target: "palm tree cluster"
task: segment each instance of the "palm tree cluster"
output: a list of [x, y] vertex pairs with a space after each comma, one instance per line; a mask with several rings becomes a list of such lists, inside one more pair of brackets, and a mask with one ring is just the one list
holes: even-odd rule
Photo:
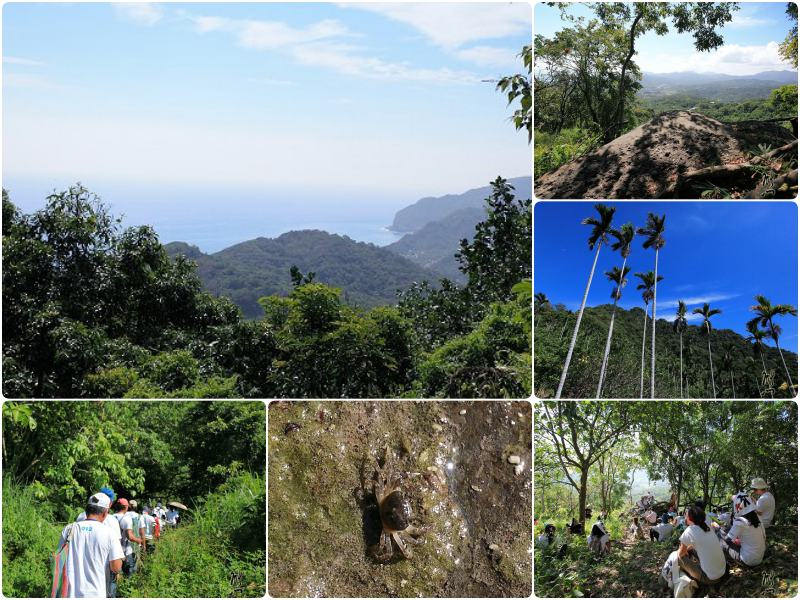
[[[598, 216], [583, 219], [582, 224], [593, 227], [588, 240], [589, 249], [594, 251], [594, 257], [555, 396], [560, 399], [567, 378], [589, 292], [602, 246], [610, 246], [612, 251], [621, 253], [622, 263], [605, 272], [606, 277], [612, 285], [613, 304], [597, 386], [596, 397], [601, 399], [606, 378], [617, 307], [631, 269], [627, 265], [636, 234], [643, 237], [642, 248], [655, 250], [654, 270], [634, 273], [641, 282], [637, 286], [645, 306], [643, 323], [639, 398], [645, 398], [645, 361], [648, 327], [651, 333], [650, 340], [649, 398], [655, 398], [656, 319], [657, 285], [664, 277], [658, 274], [659, 251], [664, 248], [666, 241], [664, 236], [666, 215], [648, 214], [645, 225], [637, 229], [629, 222], [616, 229], [612, 226], [615, 208], [599, 203], [594, 206]], [[778, 350], [787, 380], [786, 389], [792, 398], [795, 394], [795, 386], [779, 345], [780, 327], [775, 321], [775, 317], [787, 315], [797, 316], [797, 309], [788, 304], [772, 305], [766, 297], [759, 295], [755, 297], [757, 304], [749, 308], [757, 315], [747, 323], [748, 337], [760, 354], [763, 371], [762, 383], [756, 378], [757, 388], [762, 398], [767, 392], [773, 398], [775, 386], [771, 384], [763, 352], [765, 338], [772, 338]], [[720, 390], [715, 373], [711, 345], [712, 317], [722, 313], [705, 302], [702, 307], [695, 308], [691, 313], [702, 318], [701, 329], [706, 336], [712, 397], [716, 398]], [[688, 329], [687, 304], [682, 299], [678, 303], [672, 330], [679, 336], [680, 380], [681, 399], [688, 395], [689, 384], [684, 377], [684, 348], [683, 337]], [[720, 375], [730, 380], [732, 396], [736, 397], [733, 350], [723, 345]], [[536, 295], [537, 309], [551, 305], [544, 295], [540, 293]]]

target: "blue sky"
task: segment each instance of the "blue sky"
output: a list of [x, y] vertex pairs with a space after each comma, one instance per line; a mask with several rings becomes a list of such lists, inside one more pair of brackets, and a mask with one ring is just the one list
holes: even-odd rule
[[[699, 52], [694, 49], [692, 36], [688, 33], [678, 34], [672, 27], [668, 34], [662, 36], [649, 32], [637, 40], [637, 53], [633, 59], [644, 72], [662, 73], [688, 71], [722, 73], [730, 75], [747, 75], [769, 70], [794, 70], [790, 64], [782, 60], [778, 54], [778, 44], [783, 41], [793, 23], [786, 17], [786, 2], [761, 3], [757, 2], [741, 2], [739, 10], [735, 12], [733, 20], [719, 30], [725, 41], [723, 46], [712, 52]], [[562, 20], [558, 9], [538, 2], [534, 10], [534, 32], [549, 37], [570, 24]], [[592, 14], [587, 7], [577, 4], [569, 8], [569, 14], [590, 18]]]
[[[614, 227], [631, 221], [636, 228], [644, 226], [648, 212], [666, 215], [665, 246], [659, 253], [658, 273], [665, 279], [658, 284], [657, 317], [673, 321], [678, 300], [685, 300], [690, 311], [706, 302], [724, 312], [712, 318], [712, 325], [745, 334], [745, 322], [754, 315], [749, 310], [756, 294], [763, 294], [773, 303], [798, 304], [798, 221], [796, 204], [789, 202], [626, 202], [607, 202], [616, 208]], [[584, 218], [598, 215], [591, 202], [538, 202], [534, 208], [534, 290], [545, 293], [553, 304], [564, 303], [571, 311], [579, 308], [594, 256], [587, 242], [592, 227], [580, 224]], [[639, 281], [632, 273], [653, 270], [655, 251], [642, 249], [643, 237], [637, 236], [626, 266], [632, 268], [619, 305], [625, 308], [643, 307], [640, 292], [635, 289]], [[604, 245], [601, 250], [586, 306], [609, 304], [612, 288], [604, 272], [622, 264], [621, 256]], [[797, 351], [797, 317], [779, 317], [782, 329], [781, 346]], [[697, 315], [691, 315], [690, 324], [697, 324]]]
[[514, 131], [503, 96], [482, 81], [522, 70], [517, 54], [530, 39], [531, 6], [506, 2], [490, 4], [194, 4], [8, 3], [3, 5], [3, 182], [46, 182], [45, 190], [79, 180], [110, 195], [126, 186], [202, 186], [255, 189], [300, 187], [309, 192], [332, 190], [371, 193], [378, 203], [382, 194], [403, 192], [408, 198], [457, 192], [482, 185], [500, 174], [511, 177], [530, 172], [530, 151], [525, 134]]

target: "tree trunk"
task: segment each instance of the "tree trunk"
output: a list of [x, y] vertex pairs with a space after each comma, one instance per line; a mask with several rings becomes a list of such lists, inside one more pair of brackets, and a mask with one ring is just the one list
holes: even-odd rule
[[585, 514], [587, 487], [589, 466], [581, 468], [580, 478], [579, 501], [579, 522], [585, 524]]
[[621, 131], [622, 117], [624, 111], [625, 89], [625, 76], [629, 65], [635, 52], [635, 30], [638, 23], [642, 16], [642, 14], [637, 6], [637, 13], [630, 30], [629, 51], [625, 61], [623, 62], [618, 90], [618, 96], [617, 107], [614, 116], [614, 121], [609, 128], [611, 133], [609, 137], [608, 132], [603, 136], [611, 138], [604, 141], [606, 144], [617, 137]]
[[[618, 282], [619, 287], [616, 290], [612, 315], [610, 322], [604, 354], [598, 386], [596, 398], [600, 400], [605, 376], [607, 363], [609, 355], [616, 309], [619, 297], [621, 293], [621, 282]], [[624, 280], [624, 275], [627, 258], [626, 256], [623, 261], [621, 272], [623, 273], [622, 277]]]
[[711, 373], [712, 387], [712, 391], [714, 399], [716, 399], [716, 395], [714, 379], [713, 364], [710, 345], [710, 328], [707, 323], [707, 329], [708, 337], [707, 341], [708, 343], [708, 348], [710, 367]]
[[564, 331], [568, 322], [568, 316], [567, 316], [562, 327], [562, 329], [559, 338], [559, 345], [561, 341], [562, 340]]
[[[775, 342], [788, 379], [790, 397], [794, 397], [794, 389], [793, 382], [781, 350], [779, 344], [777, 335], [772, 335]], [[772, 319], [770, 319], [770, 330], [773, 331], [773, 326]]]
[[[764, 358], [763, 351], [760, 347], [759, 350], [761, 357], [764, 375], [765, 375], [765, 383], [767, 380], [767, 372]], [[772, 398], [774, 399], [774, 395], [771, 386], [769, 389], [771, 397]]]
[[649, 308], [647, 301], [645, 307], [645, 318], [643, 330], [642, 352], [641, 355], [640, 394], [640, 399], [644, 398], [643, 397], [643, 385], [644, 363], [644, 357], [646, 341], [647, 321], [647, 312]]
[[601, 241], [597, 243], [597, 248], [585, 291], [568, 351], [564, 366], [556, 394], [555, 399], [560, 399], [561, 395], [567, 375], [574, 348], [576, 342], [580, 324], [584, 310], [594, 272], [602, 244]]
[[683, 389], [683, 372], [682, 367], [683, 363], [682, 354], [682, 331], [679, 335], [680, 339], [680, 395], [682, 400], [684, 396]]
[[763, 394], [761, 390], [761, 388], [757, 377], [754, 373], [754, 378], [756, 382], [759, 395], [760, 398], [763, 398]]
[[735, 387], [734, 380], [733, 372], [731, 371], [728, 373], [730, 374], [731, 382], [732, 387], [733, 399], [736, 399]]
[[652, 311], [652, 333], [651, 356], [651, 399], [655, 399], [655, 346], [656, 326], [657, 314], [656, 310], [657, 294], [658, 270], [658, 248], [656, 248], [655, 261], [654, 293]]

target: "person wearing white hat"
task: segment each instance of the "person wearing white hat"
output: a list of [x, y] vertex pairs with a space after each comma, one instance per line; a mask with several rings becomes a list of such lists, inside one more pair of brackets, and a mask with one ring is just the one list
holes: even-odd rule
[[753, 478], [751, 485], [752, 493], [757, 497], [756, 510], [761, 523], [765, 529], [771, 527], [773, 523], [775, 510], [775, 499], [772, 493], [766, 490], [767, 484], [763, 478]]
[[105, 493], [98, 493], [89, 497], [86, 508], [86, 520], [77, 521], [66, 526], [62, 532], [58, 547], [59, 551], [65, 543], [69, 543], [69, 550], [65, 566], [68, 582], [67, 597], [106, 597], [107, 592], [106, 577], [106, 565], [114, 573], [119, 573], [124, 554], [120, 542], [109, 527], [103, 525], [111, 505], [111, 499]]
[[756, 504], [747, 492], [740, 492], [733, 496], [734, 515], [732, 527], [720, 542], [725, 554], [739, 565], [752, 567], [759, 565], [762, 561], [766, 546], [766, 537], [764, 528], [761, 524], [756, 509]]

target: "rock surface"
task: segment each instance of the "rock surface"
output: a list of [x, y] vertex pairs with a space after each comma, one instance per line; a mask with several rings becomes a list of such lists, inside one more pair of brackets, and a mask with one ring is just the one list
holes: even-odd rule
[[[532, 520], [531, 505], [531, 471], [517, 477], [507, 458], [515, 454], [531, 465], [531, 410], [529, 402], [302, 402], [271, 402], [269, 411], [268, 548], [269, 591], [272, 596], [407, 597], [527, 597], [531, 592]], [[412, 523], [427, 528], [411, 559], [403, 559], [398, 550], [389, 564], [376, 563], [370, 552], [381, 531], [372, 485], [374, 473], [387, 445], [393, 454], [394, 469], [403, 476], [402, 488], [412, 507]], [[296, 423], [301, 427], [284, 434], [288, 423]]]
[[775, 148], [793, 140], [792, 132], [778, 124], [761, 122], [723, 123], [701, 114], [688, 111], [674, 111], [662, 114], [590, 153], [567, 163], [554, 171], [541, 176], [534, 184], [534, 192], [537, 198], [656, 198], [676, 179], [679, 173], [714, 165], [744, 163], [747, 159], [747, 154], [760, 144], [769, 144]]

